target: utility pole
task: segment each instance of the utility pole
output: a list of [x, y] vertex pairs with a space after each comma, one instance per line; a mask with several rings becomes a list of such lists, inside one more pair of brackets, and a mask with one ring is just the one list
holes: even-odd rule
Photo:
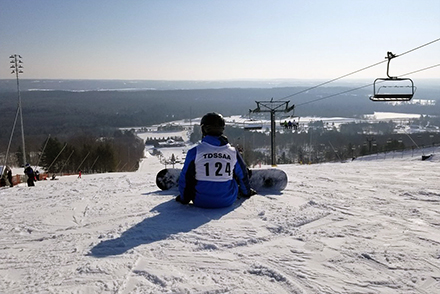
[[266, 112], [270, 113], [271, 125], [271, 165], [276, 167], [276, 152], [275, 139], [276, 129], [275, 112], [282, 112], [286, 113], [294, 110], [295, 105], [289, 106], [289, 101], [273, 101], [273, 97], [270, 101], [256, 101], [257, 106], [254, 110], [250, 110], [250, 112], [258, 113], [262, 112]]
[[25, 140], [24, 137], [24, 127], [23, 122], [22, 107], [20, 91], [19, 82], [19, 74], [23, 73], [22, 69], [23, 69], [22, 63], [21, 56], [16, 54], [14, 54], [10, 56], [11, 61], [9, 62], [12, 64], [10, 68], [12, 69], [12, 70], [11, 74], [15, 74], [16, 76], [17, 87], [18, 97], [18, 110], [20, 114], [21, 129], [22, 137], [23, 164], [25, 165], [27, 161], [26, 160]]

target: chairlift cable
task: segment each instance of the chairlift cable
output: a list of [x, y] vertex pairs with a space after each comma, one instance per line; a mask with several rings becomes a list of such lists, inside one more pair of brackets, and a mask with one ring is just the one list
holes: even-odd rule
[[352, 72], [333, 79], [314, 86], [300, 91], [295, 93], [279, 99], [279, 100], [283, 100], [289, 98], [303, 93], [314, 89], [330, 83], [346, 77], [351, 75], [362, 71], [378, 65], [383, 63], [387, 62], [387, 60], [383, 60], [383, 61], [376, 63], [358, 70]]
[[[323, 100], [327, 99], [344, 94], [354, 91], [364, 88], [372, 86], [373, 85], [372, 83], [367, 85], [366, 85], [351, 89], [341, 92], [327, 96], [305, 102], [304, 103], [296, 104], [296, 107], [304, 105], [309, 104]], [[434, 68], [440, 66], [440, 64], [435, 64], [437, 65], [434, 65], [427, 67], [414, 71], [401, 75], [399, 76], [405, 76], [420, 72], [426, 70]]]
[[374, 84], [371, 83], [371, 84], [366, 85], [355, 88], [354, 88], [341, 92], [327, 96], [323, 97], [313, 100], [308, 101], [303, 103], [297, 104], [295, 105], [296, 107], [304, 105], [309, 104], [323, 100], [337, 96], [348, 93], [354, 91], [364, 88], [369, 87], [370, 87]]
[[[387, 59], [381, 61], [352, 72], [333, 79], [308, 88], [300, 91], [279, 99], [276, 101], [284, 100], [286, 99], [303, 93], [317, 88], [330, 83], [349, 76], [354, 74], [384, 63], [388, 61]], [[400, 54], [397, 54], [396, 57], [399, 57], [432, 44], [436, 42], [440, 41], [440, 38], [438, 38], [434, 40], [414, 48]], [[316, 101], [323, 100], [323, 98], [316, 100], [312, 102]], [[329, 96], [333, 98], [334, 95]], [[355, 90], [360, 89], [359, 87]], [[302, 103], [305, 104], [307, 103]]]
[[432, 44], [438, 41], [440, 41], [440, 38], [434, 40], [419, 46], [402, 53], [395, 56], [397, 57], [407, 54], [422, 48]]
[[398, 77], [402, 76], [405, 76], [420, 72], [426, 70], [434, 68], [440, 66], [440, 62], [439, 64], [434, 65], [426, 67], [426, 68], [421, 69], [411, 72], [401, 75]]

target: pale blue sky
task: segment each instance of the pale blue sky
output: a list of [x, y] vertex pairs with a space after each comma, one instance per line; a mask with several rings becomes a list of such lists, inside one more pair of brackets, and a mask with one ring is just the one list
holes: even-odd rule
[[[440, 38], [440, 0], [301, 0], [202, 0], [42, 0], [0, 0], [0, 79], [13, 78], [9, 69], [9, 55], [16, 53], [22, 55], [25, 68], [22, 78], [53, 79], [144, 79], [167, 80], [295, 79], [331, 79], [383, 60], [387, 51], [399, 54], [436, 39]], [[399, 75], [440, 63], [440, 41], [391, 61], [391, 74]], [[386, 75], [386, 63], [350, 77], [351, 78], [373, 78]], [[440, 78], [440, 66], [411, 76], [421, 78]]]

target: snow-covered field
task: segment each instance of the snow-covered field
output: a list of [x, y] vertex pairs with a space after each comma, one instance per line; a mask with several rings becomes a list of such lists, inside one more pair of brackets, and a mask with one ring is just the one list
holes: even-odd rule
[[[327, 127], [332, 128], [334, 127], [338, 129], [344, 124], [365, 122], [369, 123], [386, 122], [392, 121], [401, 125], [401, 127], [405, 126], [404, 130], [399, 128], [396, 132], [400, 133], [404, 132], [409, 134], [427, 131], [424, 126], [412, 126], [409, 125], [410, 121], [416, 119], [420, 118], [420, 114], [385, 112], [375, 112], [372, 114], [366, 114], [361, 118], [335, 117], [316, 117], [312, 116], [298, 117], [277, 117], [276, 122], [276, 129], [281, 130], [284, 128], [280, 124], [285, 121], [294, 121], [299, 123], [300, 125], [299, 131], [306, 131], [312, 123], [322, 121]], [[252, 118], [246, 116], [234, 115], [233, 116], [225, 117], [226, 124], [230, 126], [242, 128], [260, 126], [262, 132], [269, 130], [271, 125], [270, 119]], [[158, 125], [148, 127], [149, 131], [141, 131], [145, 128], [138, 127], [125, 129], [134, 129], [140, 132], [139, 136], [144, 139], [149, 137], [158, 138], [162, 133], [157, 131]], [[178, 120], [170, 122], [169, 123], [186, 127], [191, 130], [191, 126], [199, 125], [201, 118], [194, 118], [190, 121], [186, 120]], [[182, 132], [177, 131], [175, 132], [169, 132], [166, 137], [182, 136]], [[429, 132], [438, 131], [438, 126], [430, 126]], [[183, 132], [183, 138], [185, 139], [190, 138], [188, 134]]]
[[114, 173], [61, 177], [57, 180], [37, 182], [35, 187], [18, 186], [0, 189], [0, 293], [275, 293], [440, 293], [440, 164], [436, 154], [431, 160], [421, 161], [419, 157], [394, 156], [382, 159], [313, 165], [284, 165], [278, 166], [289, 174], [288, 188], [280, 194], [257, 195], [247, 200], [240, 200], [231, 208], [210, 210], [182, 205], [174, 201], [177, 191], [159, 191], [155, 184], [155, 175], [162, 167], [157, 158], [147, 154], [138, 172]]

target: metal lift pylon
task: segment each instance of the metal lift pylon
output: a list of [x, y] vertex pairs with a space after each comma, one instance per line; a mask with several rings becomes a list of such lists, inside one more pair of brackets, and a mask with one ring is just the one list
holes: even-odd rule
[[289, 106], [289, 101], [273, 101], [273, 97], [270, 101], [255, 101], [258, 107], [249, 111], [251, 112], [258, 113], [262, 112], [266, 112], [270, 113], [271, 123], [271, 165], [276, 167], [276, 154], [275, 141], [276, 127], [275, 112], [289, 112], [294, 110], [295, 105]]

